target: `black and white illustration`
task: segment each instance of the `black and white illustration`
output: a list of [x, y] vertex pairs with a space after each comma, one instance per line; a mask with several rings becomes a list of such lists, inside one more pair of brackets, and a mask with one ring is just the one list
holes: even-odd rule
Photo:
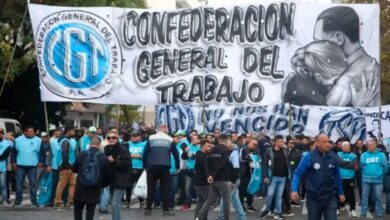
[[360, 32], [361, 26], [366, 25], [359, 21], [359, 16], [353, 8], [346, 6], [336, 6], [324, 10], [317, 18], [313, 33], [313, 42], [297, 50], [291, 61], [294, 72], [287, 77], [283, 84], [284, 87], [282, 95], [283, 101], [298, 105], [307, 105], [350, 106], [358, 107], [361, 106], [377, 106], [379, 102], [380, 79], [378, 62], [367, 53], [361, 43]]

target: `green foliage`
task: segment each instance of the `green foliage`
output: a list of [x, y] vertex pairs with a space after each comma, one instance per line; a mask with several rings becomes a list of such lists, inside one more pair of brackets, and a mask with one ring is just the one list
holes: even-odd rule
[[[138, 113], [138, 108], [141, 106], [133, 105], [119, 105], [119, 117], [120, 122], [124, 122], [128, 124], [130, 124], [133, 122], [137, 122], [141, 120], [141, 116], [139, 112]], [[117, 107], [118, 105], [106, 105], [106, 118], [109, 120], [113, 119], [116, 120], [117, 118]]]

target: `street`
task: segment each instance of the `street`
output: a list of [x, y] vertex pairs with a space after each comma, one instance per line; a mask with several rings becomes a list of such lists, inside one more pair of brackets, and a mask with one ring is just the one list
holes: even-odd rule
[[[27, 193], [24, 200], [21, 207], [15, 208], [10, 206], [0, 207], [0, 219], [5, 220], [69, 220], [73, 219], [73, 209], [63, 209], [59, 210], [52, 208], [34, 208], [30, 206]], [[130, 209], [122, 209], [122, 219], [132, 220], [147, 219], [162, 219], [162, 209], [154, 209], [151, 217], [145, 217], [143, 214], [143, 210], [139, 209], [139, 205], [136, 199], [133, 199]], [[176, 217], [167, 217], [167, 219], [177, 220], [186, 219], [188, 220], [193, 219], [193, 210], [196, 206], [192, 204], [191, 210], [187, 211], [180, 211], [181, 206], [175, 206]], [[306, 209], [304, 205], [303, 207], [293, 208], [294, 216], [284, 218], [288, 220], [299, 220], [306, 219]], [[112, 219], [111, 210], [110, 210], [109, 214], [100, 214], [97, 207], [95, 213], [95, 220], [108, 220]], [[255, 208], [259, 209], [263, 206], [265, 199], [256, 198], [254, 204]], [[338, 219], [342, 220], [347, 219], [354, 219], [349, 216], [349, 211], [342, 211]], [[216, 219], [219, 209], [218, 207], [209, 212], [209, 219]], [[259, 213], [247, 213], [248, 219], [259, 219]], [[234, 211], [231, 207], [231, 219], [236, 219], [235, 216]], [[360, 207], [357, 203], [357, 214], [360, 215]], [[373, 219], [372, 213], [368, 213], [368, 219]], [[264, 219], [274, 219], [271, 217], [267, 217]], [[383, 201], [385, 201], [385, 197], [383, 197]], [[385, 219], [389, 218], [388, 215]]]

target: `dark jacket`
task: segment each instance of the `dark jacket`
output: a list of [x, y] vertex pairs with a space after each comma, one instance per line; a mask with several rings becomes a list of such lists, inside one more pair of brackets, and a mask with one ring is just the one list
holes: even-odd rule
[[197, 151], [195, 155], [195, 172], [194, 185], [196, 186], [209, 185], [208, 181], [207, 180], [208, 176], [210, 176], [210, 171], [207, 165], [208, 157], [209, 156], [201, 151]]
[[171, 155], [174, 157], [176, 169], [180, 168], [179, 154], [175, 144], [170, 136], [162, 132], [158, 132], [157, 134], [150, 136], [148, 141], [145, 146], [144, 151], [143, 158], [143, 162], [144, 168], [151, 169], [170, 169], [171, 165]]
[[104, 148], [104, 152], [107, 157], [111, 156], [114, 158], [114, 162], [109, 162], [110, 176], [111, 177], [110, 182], [110, 187], [116, 188], [120, 188], [124, 189], [131, 185], [131, 175], [132, 167], [131, 156], [126, 143], [124, 146], [118, 143], [114, 145], [108, 145]]
[[[61, 147], [62, 151], [61, 158], [62, 156], [62, 163], [60, 167], [60, 169], [71, 169], [72, 167], [72, 166], [69, 162], [69, 158], [70, 142], [68, 141], [63, 141], [63, 142], [60, 147]], [[60, 144], [62, 140], [70, 137], [67, 137], [63, 135], [58, 140], [58, 141]]]
[[247, 147], [246, 146], [240, 149], [240, 176], [250, 178], [252, 174], [252, 169], [250, 166], [251, 161], [252, 163], [252, 159], [250, 155], [251, 153], [255, 154], [259, 154], [258, 153], [255, 149], [255, 151], [252, 151]]
[[299, 150], [295, 148], [293, 149], [291, 149], [288, 153], [289, 167], [291, 176], [293, 174], [300, 161], [302, 156], [302, 152]]
[[229, 163], [230, 153], [231, 151], [225, 145], [219, 144], [218, 143], [211, 151], [208, 162], [209, 169], [214, 180], [215, 181], [229, 181], [230, 179], [229, 174], [230, 176], [230, 170], [229, 166], [230, 162]]
[[[273, 171], [274, 166], [276, 165], [280, 165], [280, 162], [275, 161], [274, 158], [274, 148], [272, 148], [268, 150], [262, 159], [262, 173], [263, 179], [268, 178], [270, 178], [270, 176], [269, 176]], [[283, 146], [281, 149], [283, 151], [287, 173], [287, 179], [290, 175], [289, 173], [288, 160], [288, 155], [287, 148], [286, 150]]]
[[[72, 168], [73, 172], [78, 173], [77, 177], [74, 197], [74, 201], [83, 202], [90, 204], [96, 204], [100, 202], [100, 194], [103, 187], [107, 186], [109, 176], [108, 162], [107, 158], [103, 153], [98, 156], [99, 163], [102, 176], [100, 183], [96, 186], [92, 187], [83, 186], [80, 182], [79, 178], [83, 172], [83, 166], [85, 161], [87, 157], [87, 151], [86, 151], [80, 153], [77, 157], [75, 162]], [[100, 151], [96, 148], [90, 148], [88, 151], [91, 151], [92, 155]]]

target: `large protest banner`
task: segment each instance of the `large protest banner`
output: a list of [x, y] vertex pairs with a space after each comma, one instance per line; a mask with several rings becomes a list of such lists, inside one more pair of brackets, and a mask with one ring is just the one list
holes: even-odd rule
[[[167, 124], [171, 133], [183, 128], [188, 131], [195, 129], [201, 132], [212, 133], [214, 129], [220, 129], [222, 133], [236, 132], [241, 133], [263, 133], [272, 136], [276, 134], [289, 135], [305, 134], [313, 137], [321, 133], [327, 134], [334, 141], [341, 137], [349, 137], [353, 143], [358, 139], [365, 139], [366, 133], [366, 129], [365, 108], [327, 107], [306, 106], [302, 107], [291, 105], [291, 109], [287, 103], [263, 107], [256, 106], [238, 107], [224, 107], [212, 106], [205, 108], [201, 106], [175, 105], [160, 105], [156, 106], [156, 126], [163, 124]], [[386, 108], [390, 109], [390, 105]], [[386, 132], [390, 134], [390, 130]]]
[[103, 7], [60, 7], [30, 4], [29, 10], [34, 33], [41, 87], [41, 100], [46, 101], [79, 101], [110, 104], [216, 104], [225, 106], [252, 105], [264, 106], [277, 104], [283, 101], [298, 105], [347, 106], [378, 106], [380, 93], [374, 88], [379, 88], [379, 5], [345, 5], [284, 2], [255, 3], [257, 4], [204, 7], [176, 10], [162, 10]]

